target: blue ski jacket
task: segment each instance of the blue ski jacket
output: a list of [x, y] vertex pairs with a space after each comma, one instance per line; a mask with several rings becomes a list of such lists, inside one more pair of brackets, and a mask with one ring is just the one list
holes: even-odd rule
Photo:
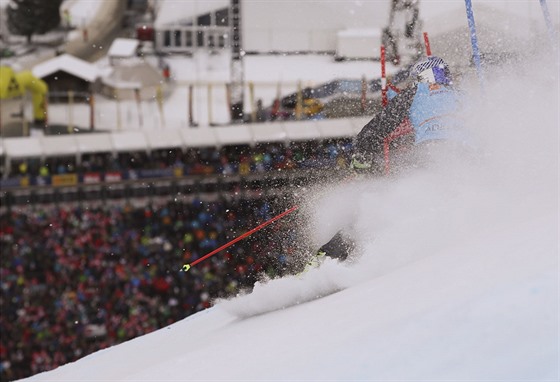
[[415, 144], [436, 140], [454, 140], [459, 141], [464, 139], [463, 135], [464, 131], [463, 123], [458, 114], [460, 108], [461, 98], [458, 92], [449, 85], [431, 84], [421, 82], [406, 89], [394, 97], [384, 109], [365, 125], [355, 139], [354, 146], [354, 154], [366, 161], [373, 162], [374, 158], [382, 153], [384, 139], [408, 118], [414, 130], [414, 140]]

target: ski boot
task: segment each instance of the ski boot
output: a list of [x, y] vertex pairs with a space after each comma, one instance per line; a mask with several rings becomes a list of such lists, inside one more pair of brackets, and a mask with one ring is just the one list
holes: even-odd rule
[[321, 265], [324, 260], [326, 256], [326, 252], [319, 250], [316, 254], [312, 256], [306, 264], [303, 271], [302, 270], [301, 274], [305, 273], [311, 269], [316, 268], [317, 268]]
[[337, 259], [340, 261], [344, 261], [355, 248], [355, 243], [349, 236], [341, 231], [339, 231], [331, 240], [320, 248], [308, 261], [302, 273], [304, 273], [313, 268], [319, 267], [324, 261], [326, 257]]

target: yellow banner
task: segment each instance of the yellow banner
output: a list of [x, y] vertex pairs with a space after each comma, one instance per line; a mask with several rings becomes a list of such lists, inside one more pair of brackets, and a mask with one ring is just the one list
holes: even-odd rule
[[77, 185], [78, 181], [78, 177], [77, 174], [64, 174], [62, 175], [53, 175], [51, 179], [52, 179], [52, 185], [55, 186], [68, 186]]
[[30, 180], [28, 176], [25, 176], [20, 178], [20, 186], [23, 187], [28, 187], [30, 184]]
[[174, 168], [173, 169], [174, 177], [182, 177], [183, 175], [183, 169], [180, 167], [176, 167]]

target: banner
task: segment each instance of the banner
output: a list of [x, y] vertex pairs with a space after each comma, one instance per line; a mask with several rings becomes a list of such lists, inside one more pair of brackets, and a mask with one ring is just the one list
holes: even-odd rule
[[121, 173], [119, 172], [106, 172], [104, 178], [105, 182], [118, 182], [122, 180], [123, 178]]
[[77, 174], [63, 174], [61, 175], [54, 175], [51, 177], [52, 185], [55, 186], [73, 186], [78, 184], [78, 178]]
[[101, 179], [101, 174], [97, 173], [85, 173], [83, 176], [83, 183], [85, 184], [89, 184], [100, 183], [102, 178]]
[[0, 189], [8, 188], [25, 187], [29, 185], [29, 181], [27, 177], [26, 176], [27, 181], [25, 182], [24, 183], [23, 178], [16, 178], [0, 179]]
[[152, 169], [138, 170], [136, 174], [137, 178], [153, 178], [168, 177], [172, 177], [174, 176], [174, 172], [172, 168], [168, 168], [166, 169]]

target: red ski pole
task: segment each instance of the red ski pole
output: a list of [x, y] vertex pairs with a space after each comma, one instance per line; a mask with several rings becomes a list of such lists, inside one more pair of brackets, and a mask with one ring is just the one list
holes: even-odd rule
[[210, 257], [224, 249], [249, 236], [255, 232], [280, 219], [286, 215], [296, 210], [299, 206], [295, 206], [278, 215], [263, 223], [249, 231], [236, 238], [196, 260], [189, 264], [184, 264], [181, 270], [186, 272], [193, 266]]

